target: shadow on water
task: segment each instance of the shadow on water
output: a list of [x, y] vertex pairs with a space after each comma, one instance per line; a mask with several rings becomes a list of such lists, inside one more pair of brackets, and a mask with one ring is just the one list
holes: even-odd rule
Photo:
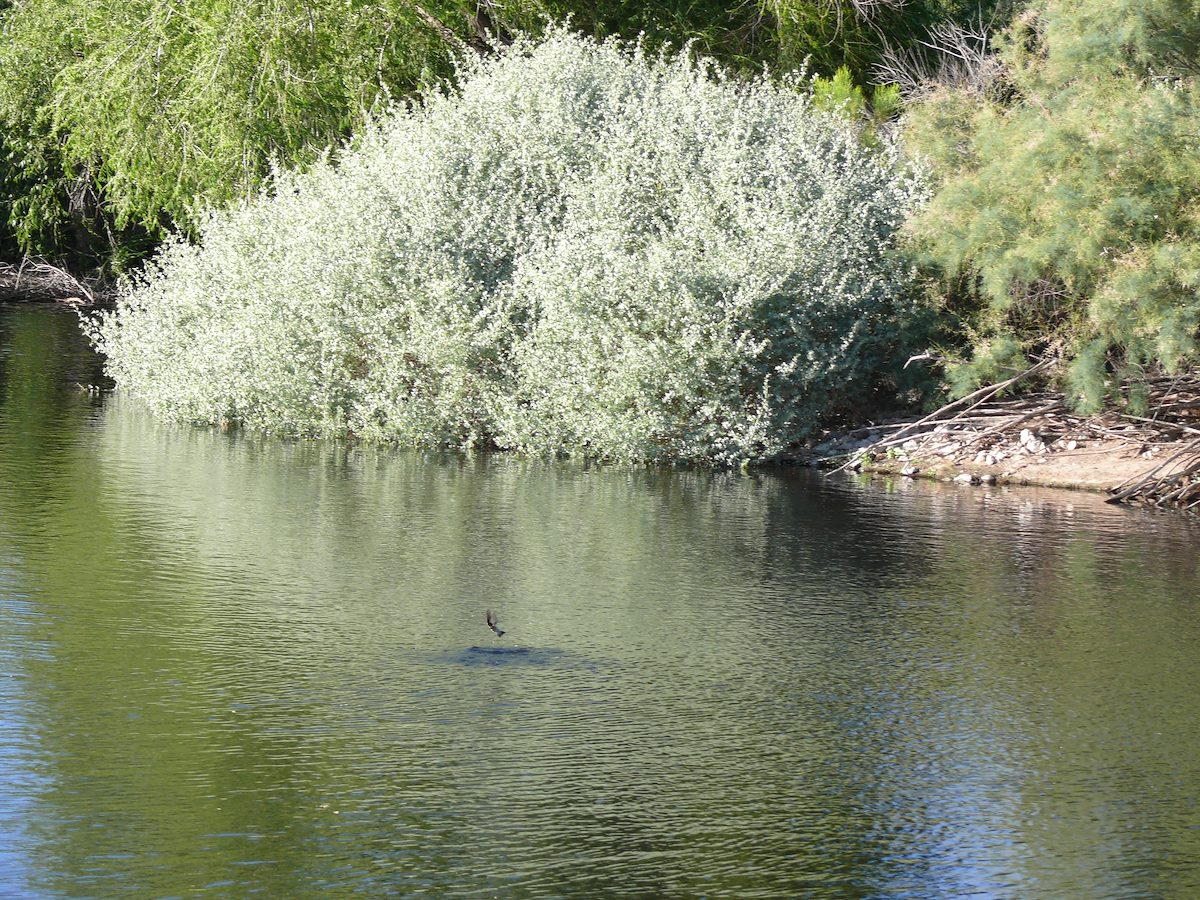
[[475, 645], [464, 649], [445, 651], [432, 657], [430, 661], [434, 664], [456, 666], [467, 668], [532, 668], [560, 670], [564, 672], [582, 670], [597, 672], [602, 668], [596, 661], [563, 649], [525, 646], [483, 646]]
[[507, 666], [511, 665], [532, 666], [550, 666], [562, 663], [567, 657], [565, 651], [555, 649], [524, 647], [489, 647], [473, 646], [450, 657], [449, 661], [466, 666]]
[[[1088, 496], [822, 478], [800, 470], [749, 474], [607, 468], [502, 457], [425, 455], [160, 425], [122, 395], [95, 397], [75, 386], [95, 383], [98, 364], [69, 313], [0, 310], [0, 896], [178, 896], [200, 892], [304, 898], [425, 893], [446, 896], [1199, 897], [1200, 684], [1200, 525], [1112, 508]], [[479, 597], [501, 609], [512, 634], [492, 642]]]

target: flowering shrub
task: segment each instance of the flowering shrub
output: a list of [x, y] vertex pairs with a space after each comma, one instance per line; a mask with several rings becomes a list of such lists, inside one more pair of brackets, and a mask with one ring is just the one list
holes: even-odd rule
[[703, 460], [724, 463], [780, 452], [807, 434], [822, 413], [848, 401], [889, 369], [912, 315], [908, 269], [892, 250], [897, 228], [923, 192], [892, 149], [865, 146], [845, 117], [815, 112], [801, 82], [739, 81], [685, 55], [668, 58], [554, 29], [541, 41], [520, 40], [498, 58], [463, 61], [458, 86], [380, 121], [339, 157], [300, 175], [279, 173], [267, 195], [207, 218], [198, 243], [170, 242], [94, 329], [115, 381], [164, 416], [310, 434], [353, 434], [415, 446], [499, 447], [627, 460]]

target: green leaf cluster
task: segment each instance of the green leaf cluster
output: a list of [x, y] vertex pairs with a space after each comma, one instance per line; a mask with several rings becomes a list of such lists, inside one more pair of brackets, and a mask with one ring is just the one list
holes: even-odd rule
[[[652, 3], [611, 0], [304, 0], [5, 0], [0, 9], [0, 254], [21, 250], [121, 268], [175, 228], [193, 235], [200, 210], [251, 195], [274, 165], [303, 168], [346, 139], [380, 102], [410, 96], [450, 74], [454, 54], [520, 33], [539, 34], [552, 21], [569, 20], [576, 31], [595, 36], [641, 37], [648, 48], [692, 42], [695, 50], [746, 72], [766, 65], [779, 72], [802, 66], [832, 76], [842, 66], [853, 83], [864, 84], [885, 46], [916, 46], [931, 23], [974, 14], [978, 0], [664, 0]], [[874, 106], [895, 102], [881, 95]]]
[[862, 86], [856, 84], [848, 67], [842, 66], [830, 77], [817, 76], [812, 79], [813, 103], [820, 110], [839, 112], [854, 121], [863, 121], [877, 127], [884, 124], [898, 115], [901, 105], [900, 88], [895, 85], [878, 85], [872, 89], [870, 103]]
[[1016, 365], [1021, 355], [1060, 347], [1069, 361], [1069, 387], [1081, 407], [1095, 409], [1112, 397], [1116, 386], [1151, 369], [1175, 370], [1196, 359], [1200, 306], [1200, 142], [1196, 141], [1200, 119], [1200, 4], [1178, 0], [1036, 0], [996, 41], [1004, 75], [986, 90], [936, 88], [907, 112], [907, 140], [932, 161], [941, 183], [932, 202], [914, 224], [928, 257], [949, 275], [969, 274], [982, 302], [975, 309], [968, 296], [957, 299], [975, 339], [974, 363], [954, 375], [960, 391], [989, 373], [1001, 357]]
[[18, 0], [0, 19], [0, 70], [7, 74], [0, 88], [0, 122], [4, 131], [10, 218], [19, 241], [28, 250], [52, 250], [72, 245], [71, 230], [90, 229], [93, 248], [103, 253], [138, 228], [159, 237], [170, 227], [190, 227], [201, 205], [225, 203], [257, 188], [272, 161], [301, 166], [347, 134], [392, 84], [410, 88], [445, 54], [440, 39], [403, 3], [249, 0], [243, 3], [130, 0], [79, 3], [68, 0]]

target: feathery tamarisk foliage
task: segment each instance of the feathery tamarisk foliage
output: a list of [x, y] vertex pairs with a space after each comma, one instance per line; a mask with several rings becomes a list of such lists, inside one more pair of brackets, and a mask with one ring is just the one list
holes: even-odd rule
[[1118, 386], [1158, 367], [1174, 370], [1197, 359], [1200, 322], [1200, 144], [1197, 140], [1200, 108], [1200, 6], [1188, 0], [1039, 0], [1028, 5], [997, 41], [998, 51], [985, 79], [929, 85], [906, 119], [908, 139], [932, 162], [941, 185], [916, 225], [931, 257], [949, 274], [965, 273], [975, 279], [984, 304], [971, 323], [976, 336], [973, 358], [951, 374], [961, 392], [1053, 344], [1063, 347], [1070, 362], [1069, 388], [1082, 409], [1094, 409], [1115, 398]]
[[166, 417], [308, 434], [353, 434], [413, 446], [496, 447], [624, 460], [732, 461], [775, 454], [808, 434], [819, 417], [890, 372], [916, 312], [908, 292], [910, 269], [893, 249], [898, 227], [923, 196], [922, 184], [890, 146], [866, 146], [846, 117], [814, 111], [803, 82], [741, 81], [685, 53], [671, 58], [554, 29], [540, 42], [519, 38], [499, 57], [464, 60], [457, 88], [429, 95], [420, 107], [397, 109], [366, 130], [345, 153], [302, 174], [279, 173], [261, 197], [207, 217], [196, 244], [172, 240], [97, 326], [96, 339], [118, 384]]

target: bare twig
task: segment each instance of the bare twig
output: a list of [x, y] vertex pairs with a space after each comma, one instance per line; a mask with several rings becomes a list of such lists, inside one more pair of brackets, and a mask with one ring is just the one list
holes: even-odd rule
[[484, 50], [472, 43], [468, 43], [460, 37], [448, 26], [418, 3], [409, 1], [409, 5], [417, 15], [447, 43], [460, 53], [474, 52], [482, 54]]
[[1044, 406], [1029, 411], [1021, 415], [969, 438], [964, 443], [964, 448], [969, 446], [989, 436], [994, 436], [1003, 432], [1012, 430], [1039, 416], [1045, 415], [1052, 410], [1062, 407], [1062, 400], [1056, 400]]
[[[1169, 495], [1169, 489], [1176, 485], [1182, 479], [1200, 470], [1200, 438], [1187, 445], [1128, 487], [1114, 489], [1113, 495], [1106, 500], [1110, 503], [1117, 503], [1136, 498], [1148, 501], [1156, 504]], [[1181, 460], [1185, 460], [1183, 469], [1175, 472], [1170, 471]]]
[[1169, 425], [1170, 428], [1183, 432], [1200, 436], [1200, 429], [1195, 428], [1176, 422], [1166, 422], [1160, 419], [1153, 419], [1122, 413], [1122, 417], [1130, 420], [1160, 425]]
[[41, 260], [26, 259], [16, 265], [0, 263], [0, 300], [32, 300], [37, 301], [56, 300], [65, 301], [74, 300], [80, 304], [93, 305], [97, 302], [97, 296], [105, 292], [107, 286], [98, 279], [78, 278], [60, 267]]
[[906, 99], [919, 98], [942, 86], [970, 92], [977, 95], [986, 95], [1004, 75], [1004, 63], [989, 47], [993, 22], [981, 20], [968, 26], [952, 23], [936, 25], [915, 48], [886, 47], [880, 63], [876, 66], [875, 74], [880, 82], [896, 84]]
[[[944, 419], [953, 411], [967, 404], [972, 404], [955, 416], [951, 421], [960, 419], [980, 406], [992, 397], [1028, 377], [1044, 370], [1057, 361], [1056, 358], [1047, 358], [1004, 381], [984, 387], [960, 399], [947, 404], [929, 415], [905, 427], [887, 439], [888, 443], [892, 446], [899, 440], [933, 424], [939, 420]], [[844, 470], [854, 463], [855, 456], [851, 455], [851, 459], [828, 474], [833, 474]], [[870, 452], [878, 445], [872, 445], [863, 452]]]

